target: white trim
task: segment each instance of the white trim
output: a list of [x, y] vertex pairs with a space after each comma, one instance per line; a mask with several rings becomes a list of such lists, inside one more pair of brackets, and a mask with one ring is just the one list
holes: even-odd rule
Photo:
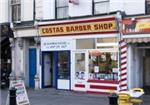
[[119, 46], [118, 45], [117, 41], [116, 43], [97, 43], [96, 46], [98, 47], [109, 46], [113, 46], [111, 47], [115, 46]]
[[91, 85], [104, 86], [109, 86], [107, 87], [111, 86], [109, 87], [114, 87], [118, 86], [118, 84], [110, 83], [88, 83], [86, 84]]
[[106, 16], [94, 17], [89, 17], [82, 19], [84, 18], [78, 19], [77, 17], [77, 19], [63, 20], [59, 21], [59, 20], [54, 21], [42, 22], [38, 22], [38, 25], [48, 25], [60, 23], [69, 22], [74, 22], [78, 21], [91, 20], [98, 19], [102, 18], [100, 19], [108, 18], [115, 17], [115, 15], [110, 15], [108, 16], [107, 14]]
[[[88, 89], [87, 91], [94, 92], [103, 92], [110, 93], [110, 91], [111, 89], [90, 89], [92, 88]], [[114, 89], [112, 89], [112, 90], [113, 90]], [[117, 91], [117, 90], [116, 89], [116, 91]]]
[[141, 38], [150, 37], [150, 34], [132, 34], [130, 35], [124, 35], [121, 37], [126, 38]]

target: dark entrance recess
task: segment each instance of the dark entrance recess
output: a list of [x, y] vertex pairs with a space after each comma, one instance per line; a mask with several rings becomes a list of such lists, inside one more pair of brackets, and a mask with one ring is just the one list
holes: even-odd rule
[[[0, 31], [1, 35], [0, 40], [0, 48], [1, 52], [0, 50], [1, 59], [0, 57], [1, 61], [0, 72], [2, 73], [4, 69], [8, 71], [6, 71], [7, 73], [7, 75], [8, 77], [11, 72], [11, 51], [9, 38], [13, 38], [14, 37], [12, 29], [10, 28], [10, 24], [8, 23], [3, 23], [1, 24], [0, 25]], [[9, 79], [7, 79], [6, 83], [7, 81], [7, 87], [9, 84]]]

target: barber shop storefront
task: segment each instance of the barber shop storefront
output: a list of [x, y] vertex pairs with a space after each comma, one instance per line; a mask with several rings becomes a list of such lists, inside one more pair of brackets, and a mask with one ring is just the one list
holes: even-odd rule
[[99, 18], [90, 18], [74, 20], [69, 20], [61, 22], [57, 21], [49, 24], [45, 23], [39, 23], [39, 30], [41, 38], [42, 65], [42, 86], [45, 87], [50, 86], [59, 89], [63, 89], [76, 91], [80, 91], [96, 93], [107, 93], [111, 90], [118, 90], [118, 75], [119, 71], [118, 67], [119, 57], [118, 39], [119, 33], [117, 33], [117, 28], [116, 21], [114, 16]]
[[150, 17], [133, 17], [131, 18], [125, 18], [123, 21], [123, 38], [126, 42], [128, 46], [128, 62], [127, 60], [128, 68], [128, 87], [130, 88], [139, 87], [144, 88], [146, 93], [150, 93], [150, 57]]

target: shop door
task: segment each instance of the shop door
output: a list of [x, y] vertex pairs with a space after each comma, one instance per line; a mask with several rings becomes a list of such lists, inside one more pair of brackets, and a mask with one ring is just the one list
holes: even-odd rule
[[35, 83], [34, 78], [36, 74], [36, 49], [34, 48], [29, 48], [29, 87], [34, 88], [35, 87]]
[[57, 75], [57, 89], [66, 89], [66, 90], [70, 89], [70, 51], [57, 51], [59, 52], [55, 52], [55, 58], [56, 62], [54, 63], [56, 63]]
[[44, 87], [53, 87], [53, 72], [52, 59], [52, 52], [45, 52], [47, 53], [43, 53], [43, 65], [44, 79]]
[[74, 74], [73, 72], [74, 77], [73, 75], [74, 79], [73, 77], [74, 82], [73, 85], [74, 83], [73, 90], [80, 91], [85, 91], [87, 90], [87, 86], [85, 85], [87, 85], [88, 73], [88, 55], [87, 51], [82, 50], [80, 51], [75, 51], [73, 55], [74, 55], [74, 65], [73, 63], [74, 67]]

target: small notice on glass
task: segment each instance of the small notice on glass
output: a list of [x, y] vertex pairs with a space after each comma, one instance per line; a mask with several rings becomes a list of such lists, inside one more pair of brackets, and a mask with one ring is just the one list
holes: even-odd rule
[[99, 72], [99, 66], [94, 66], [94, 72], [97, 73]]

